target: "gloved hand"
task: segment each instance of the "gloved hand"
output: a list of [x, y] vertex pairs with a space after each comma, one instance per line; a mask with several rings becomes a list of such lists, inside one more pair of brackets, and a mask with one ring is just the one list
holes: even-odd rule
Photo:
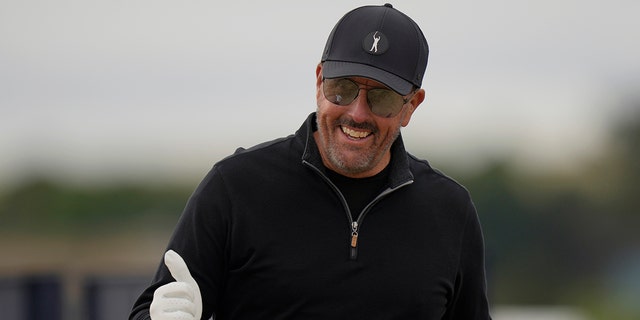
[[195, 280], [191, 275], [186, 264], [180, 255], [172, 250], [168, 250], [165, 254], [164, 261], [171, 274], [176, 281], [168, 283], [156, 289], [150, 307], [150, 315], [152, 320], [200, 320], [202, 313], [202, 300], [200, 291], [198, 285]]

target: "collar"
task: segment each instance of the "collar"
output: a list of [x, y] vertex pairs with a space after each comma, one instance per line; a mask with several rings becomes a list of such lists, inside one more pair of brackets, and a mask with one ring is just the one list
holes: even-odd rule
[[[389, 165], [389, 178], [388, 185], [392, 189], [412, 181], [414, 177], [410, 169], [408, 155], [405, 149], [401, 133], [391, 147], [391, 159]], [[316, 119], [316, 112], [310, 114], [295, 135], [304, 145], [304, 148], [301, 160], [310, 163], [320, 170], [326, 175], [326, 168], [324, 165], [316, 143], [312, 133], [317, 130]]]

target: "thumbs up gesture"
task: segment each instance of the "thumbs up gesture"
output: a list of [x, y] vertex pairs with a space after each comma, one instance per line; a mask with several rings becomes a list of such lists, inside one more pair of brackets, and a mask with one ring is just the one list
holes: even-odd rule
[[200, 320], [202, 313], [202, 300], [200, 291], [198, 285], [193, 277], [192, 277], [186, 264], [180, 255], [172, 250], [165, 252], [164, 261], [171, 274], [176, 281], [168, 283], [156, 289], [150, 307], [150, 315], [152, 320]]

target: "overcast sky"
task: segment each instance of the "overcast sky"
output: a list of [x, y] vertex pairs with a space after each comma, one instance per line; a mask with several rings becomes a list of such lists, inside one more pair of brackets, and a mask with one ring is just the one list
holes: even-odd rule
[[[10, 182], [41, 170], [76, 179], [165, 176], [200, 177], [216, 162], [239, 146], [249, 146], [294, 132], [315, 107], [314, 71], [331, 28], [348, 10], [370, 1], [179, 1], [175, 0], [45, 1], [0, 0], [0, 182]], [[625, 114], [622, 101], [640, 89], [640, 2], [635, 0], [447, 1], [393, 1], [394, 6], [412, 17], [423, 29], [431, 50], [424, 84], [428, 97], [403, 133], [409, 150], [436, 163], [473, 167], [500, 156], [512, 155], [521, 163], [543, 168], [563, 168], [596, 155], [605, 143], [607, 131], [613, 120]]]

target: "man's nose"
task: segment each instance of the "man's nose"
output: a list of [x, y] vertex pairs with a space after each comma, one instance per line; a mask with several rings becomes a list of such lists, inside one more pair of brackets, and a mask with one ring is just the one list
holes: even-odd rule
[[359, 88], [359, 93], [355, 100], [347, 107], [349, 108], [348, 113], [351, 117], [356, 123], [360, 123], [368, 121], [372, 115], [370, 108], [367, 101], [367, 90], [364, 88]]

